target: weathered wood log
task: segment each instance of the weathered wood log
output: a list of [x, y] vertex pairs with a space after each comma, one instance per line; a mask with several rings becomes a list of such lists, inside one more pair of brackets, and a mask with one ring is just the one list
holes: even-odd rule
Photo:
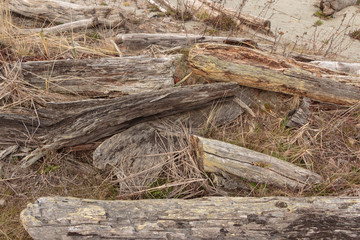
[[273, 185], [278, 187], [296, 189], [304, 188], [322, 182], [322, 177], [318, 174], [277, 158], [238, 146], [215, 140], [204, 138], [197, 136], [198, 142], [198, 148], [205, 171], [208, 172], [218, 173], [223, 172], [231, 174], [253, 182], [262, 183], [269, 185]]
[[211, 18], [215, 18], [219, 16], [225, 16], [230, 19], [240, 27], [248, 27], [254, 30], [259, 33], [267, 34], [271, 34], [270, 27], [271, 29], [271, 22], [260, 17], [255, 17], [248, 14], [240, 13], [230, 9], [226, 8], [221, 4], [218, 4], [212, 1], [206, 0], [193, 0], [179, 1], [175, 5], [173, 1], [163, 0], [152, 0], [156, 5], [164, 9], [170, 10], [172, 13], [181, 11], [184, 12], [189, 11], [194, 14], [198, 13], [202, 13], [207, 15]]
[[71, 32], [76, 31], [80, 29], [85, 29], [93, 27], [97, 25], [99, 20], [95, 17], [87, 19], [81, 20], [80, 20], [68, 23], [61, 24], [56, 26], [45, 28], [24, 29], [21, 29], [17, 31], [21, 34], [41, 33], [39, 32], [54, 34], [61, 34], [65, 32]]
[[173, 76], [174, 72], [173, 62], [180, 56], [176, 55], [162, 58], [152, 58], [141, 56], [133, 57], [111, 58], [72, 60], [38, 61], [23, 62], [20, 66], [24, 81], [33, 86], [55, 92], [74, 94], [79, 94], [89, 96], [102, 96], [130, 94], [156, 90], [163, 88], [172, 87], [174, 84]]
[[360, 207], [360, 199], [356, 197], [323, 197], [301, 198], [276, 197], [256, 198], [233, 198], [211, 197], [191, 200], [171, 199], [162, 200], [158, 199], [131, 201], [108, 201], [92, 200], [63, 197], [40, 198], [34, 203], [29, 205], [21, 214], [21, 222], [32, 238], [36, 240], [65, 239], [71, 240], [80, 239], [209, 239], [352, 239], [360, 239], [360, 227], [359, 223]]
[[325, 61], [312, 61], [309, 63], [322, 67], [332, 69], [332, 70], [344, 72], [357, 75], [360, 76], [360, 63], [349, 63], [343, 62]]
[[305, 97], [302, 100], [300, 105], [298, 109], [296, 109], [292, 112], [289, 113], [288, 118], [288, 122], [286, 123], [286, 127], [293, 128], [293, 127], [298, 128], [303, 126], [308, 123], [308, 119], [311, 113], [309, 108], [310, 106], [310, 99], [309, 99]]
[[151, 45], [158, 45], [168, 47], [185, 46], [189, 46], [196, 43], [201, 43], [212, 42], [228, 44], [235, 45], [243, 45], [248, 46], [254, 48], [257, 46], [257, 43], [251, 39], [241, 38], [223, 37], [205, 36], [189, 34], [182, 34], [174, 33], [158, 34], [134, 33], [132, 34], [118, 34], [115, 39], [116, 43], [120, 44], [131, 49], [138, 49], [145, 48]]
[[[327, 75], [339, 74], [338, 72], [304, 63], [297, 62], [293, 60], [252, 49], [242, 47], [218, 44], [199, 44], [192, 48], [189, 54], [189, 63], [194, 73], [202, 76], [210, 80], [232, 82], [236, 82], [242, 85], [271, 91], [303, 96], [306, 96], [314, 100], [339, 104], [354, 104], [360, 102], [360, 89], [358, 80], [343, 77], [340, 83], [340, 81]], [[329, 77], [323, 77], [324, 74]]]
[[90, 19], [94, 17], [98, 19], [99, 24], [111, 27], [119, 27], [125, 25], [125, 18], [121, 12], [119, 8], [115, 9], [107, 6], [83, 6], [78, 4], [55, 0], [9, 0], [8, 2], [10, 11], [14, 12], [21, 15], [32, 18], [41, 18], [47, 20], [51, 22], [64, 23], [68, 23], [79, 20]]
[[[212, 84], [166, 89], [145, 93], [126, 96], [119, 98], [103, 100], [91, 100], [74, 102], [56, 103], [47, 103], [45, 107], [37, 109], [33, 116], [18, 114], [0, 114], [0, 133], [2, 137], [0, 140], [0, 146], [7, 146], [17, 144], [41, 145], [45, 144], [45, 146], [35, 151], [24, 159], [24, 167], [34, 162], [42, 157], [48, 149], [53, 150], [87, 143], [91, 143], [111, 136], [139, 123], [188, 111], [205, 107], [213, 104], [214, 102], [228, 98], [233, 98], [237, 90], [236, 84]], [[31, 158], [33, 161], [28, 162]]]
[[356, 0], [321, 0], [320, 4], [320, 8], [323, 12], [324, 15], [327, 16], [331, 15], [337, 11], [339, 11], [347, 7], [351, 6], [356, 5], [358, 1]]

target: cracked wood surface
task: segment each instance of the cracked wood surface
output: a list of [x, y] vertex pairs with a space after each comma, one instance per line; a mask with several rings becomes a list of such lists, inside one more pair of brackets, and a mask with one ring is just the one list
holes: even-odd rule
[[198, 44], [192, 48], [189, 54], [189, 62], [193, 72], [210, 80], [226, 82], [235, 82], [241, 85], [257, 88], [265, 90], [309, 97], [314, 100], [339, 104], [344, 104], [349, 105], [358, 103], [360, 100], [360, 88], [358, 79], [348, 78], [345, 76], [339, 80], [330, 76], [341, 73], [331, 70], [318, 67], [308, 64], [297, 62], [293, 60], [252, 49], [242, 47], [217, 44]]
[[206, 198], [186, 200], [176, 199], [159, 199], [131, 201], [108, 201], [92, 200], [63, 197], [45, 197], [28, 206], [21, 214], [21, 220], [23, 225], [33, 239], [38, 240], [47, 240], [66, 239], [71, 240], [86, 239], [209, 239], [360, 239], [360, 199], [356, 197], [322, 197], [300, 198], [277, 197], [255, 198], [246, 197], [240, 198], [210, 197]]

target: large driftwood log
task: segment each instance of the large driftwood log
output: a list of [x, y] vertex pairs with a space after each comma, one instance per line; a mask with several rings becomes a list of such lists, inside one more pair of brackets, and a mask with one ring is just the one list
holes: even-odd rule
[[121, 12], [121, 9], [115, 9], [110, 7], [104, 6], [83, 6], [78, 4], [55, 0], [9, 0], [8, 2], [10, 11], [14, 12], [21, 15], [32, 18], [41, 18], [47, 20], [51, 22], [63, 23], [67, 23], [80, 20], [89, 19], [96, 17], [99, 23], [100, 24], [111, 27], [118, 27], [124, 25], [125, 21], [125, 18]]
[[188, 111], [205, 107], [211, 105], [215, 102], [229, 98], [233, 98], [238, 89], [236, 84], [213, 84], [209, 85], [200, 85], [181, 88], [174, 88], [126, 96], [119, 98], [103, 100], [91, 100], [74, 102], [56, 103], [48, 103], [45, 107], [37, 109], [32, 115], [26, 114], [0, 114], [0, 133], [2, 137], [0, 140], [0, 146], [7, 146], [17, 144], [24, 144], [41, 145], [45, 144], [45, 146], [35, 151], [24, 159], [24, 167], [42, 157], [46, 150], [54, 150], [66, 147], [90, 143], [109, 137], [139, 123]]
[[199, 154], [205, 170], [207, 172], [219, 173], [223, 172], [231, 174], [253, 182], [269, 184], [279, 187], [296, 189], [303, 188], [314, 184], [318, 184], [322, 182], [322, 177], [310, 171], [290, 163], [265, 154], [234, 145], [215, 140], [208, 139], [197, 136]]
[[174, 5], [174, 1], [164, 0], [153, 0], [150, 2], [154, 3], [162, 9], [171, 10], [172, 12], [176, 12], [180, 11], [184, 12], [189, 11], [196, 15], [196, 13], [205, 14], [212, 18], [215, 18], [221, 16], [225, 16], [233, 21], [238, 24], [239, 27], [248, 27], [254, 30], [259, 33], [270, 34], [271, 22], [260, 17], [255, 17], [248, 14], [239, 13], [231, 9], [225, 8], [222, 4], [218, 4], [212, 1], [206, 0], [190, 0], [178, 1]]
[[322, 67], [332, 69], [332, 70], [344, 72], [357, 75], [360, 76], [360, 63], [349, 63], [343, 62], [325, 61], [312, 61], [309, 63]]
[[339, 11], [347, 7], [351, 6], [356, 5], [358, 1], [356, 0], [321, 0], [320, 4], [320, 8], [323, 12], [324, 15], [327, 16], [331, 15], [337, 11]]
[[108, 58], [96, 59], [70, 60], [40, 61], [28, 62], [24, 62], [20, 65], [24, 81], [34, 86], [54, 92], [86, 95], [89, 96], [103, 96], [127, 94], [131, 94], [156, 90], [163, 88], [174, 86], [173, 76], [174, 72], [173, 64], [178, 55], [161, 58], [150, 58], [141, 56], [137, 57]]
[[344, 77], [340, 81], [330, 76], [332, 74], [340, 74], [338, 72], [308, 64], [297, 62], [293, 60], [252, 49], [242, 47], [218, 44], [199, 44], [191, 49], [189, 56], [189, 63], [194, 73], [203, 76], [207, 79], [217, 81], [236, 82], [242, 85], [266, 90], [304, 96], [306, 96], [315, 100], [339, 104], [354, 104], [360, 102], [360, 89], [358, 80]]
[[21, 222], [32, 238], [36, 240], [43, 240], [66, 239], [70, 240], [81, 239], [210, 239], [353, 239], [360, 239], [360, 199], [353, 197], [324, 197], [302, 198], [273, 197], [261, 198], [226, 198], [216, 197], [188, 200], [172, 199], [162, 200], [158, 199], [131, 201], [105, 201], [80, 199], [65, 197], [48, 197], [39, 199], [33, 204], [29, 204], [21, 214]]
[[121, 34], [117, 35], [115, 40], [117, 44], [121, 44], [126, 47], [133, 49], [137, 49], [144, 48], [150, 45], [158, 45], [168, 47], [185, 46], [189, 46], [195, 43], [201, 43], [212, 42], [228, 44], [235, 45], [242, 45], [249, 46], [254, 48], [258, 45], [256, 42], [250, 39], [241, 38], [223, 37], [205, 36], [189, 34], [168, 33], [164, 34], [158, 34], [136, 33], [131, 34]]

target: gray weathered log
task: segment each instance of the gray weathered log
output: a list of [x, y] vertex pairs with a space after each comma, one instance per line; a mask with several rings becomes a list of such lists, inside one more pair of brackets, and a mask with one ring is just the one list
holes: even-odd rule
[[291, 128], [294, 127], [298, 128], [303, 126], [308, 123], [308, 119], [311, 113], [309, 108], [310, 106], [310, 99], [309, 99], [305, 97], [302, 100], [300, 105], [298, 109], [296, 109], [288, 115], [288, 121], [285, 126]]
[[238, 146], [216, 140], [208, 139], [197, 136], [199, 150], [204, 169], [207, 172], [219, 173], [223, 172], [231, 174], [256, 183], [264, 183], [268, 185], [272, 185], [283, 188], [299, 189], [321, 183], [323, 180], [321, 176], [313, 172], [277, 158]]
[[136, 33], [129, 34], [118, 34], [115, 39], [116, 43], [120, 44], [131, 49], [139, 49], [147, 47], [151, 45], [158, 45], [166, 47], [189, 46], [195, 43], [201, 43], [212, 42], [228, 44], [235, 45], [242, 45], [249, 46], [254, 48], [258, 45], [256, 42], [250, 39], [243, 38], [223, 37], [206, 36], [189, 34], [170, 33], [160, 34]]
[[111, 27], [117, 27], [125, 25], [125, 18], [121, 12], [121, 9], [117, 8], [113, 8], [106, 6], [83, 6], [78, 4], [55, 0], [9, 0], [8, 2], [10, 11], [14, 12], [21, 15], [32, 18], [41, 18], [47, 20], [51, 22], [63, 23], [67, 23], [80, 20], [89, 19], [96, 17], [99, 23], [100, 24]]
[[38, 61], [24, 62], [20, 65], [24, 81], [34, 86], [54, 92], [85, 95], [90, 96], [102, 96], [130, 94], [156, 90], [163, 88], [172, 87], [174, 84], [173, 76], [174, 72], [173, 62], [180, 57], [176, 55], [160, 58], [152, 58], [141, 56], [132, 57], [112, 58], [72, 60]]
[[241, 85], [272, 91], [309, 97], [314, 100], [339, 104], [357, 104], [360, 100], [360, 87], [359, 80], [350, 77], [339, 80], [331, 75], [340, 74], [338, 72], [308, 64], [297, 62], [292, 59], [286, 58], [257, 50], [238, 46], [234, 46], [219, 44], [198, 44], [191, 48], [189, 55], [189, 62], [193, 72], [210, 80], [230, 82], [236, 82]]
[[326, 61], [312, 61], [309, 63], [322, 67], [334, 70], [348, 73], [360, 76], [360, 63], [348, 63], [344, 62]]
[[[3, 136], [0, 140], [0, 146], [7, 146], [17, 144], [41, 145], [46, 144], [24, 159], [24, 167], [42, 157], [46, 150], [52, 150], [94, 142], [111, 136], [139, 123], [188, 111], [205, 107], [211, 105], [220, 100], [224, 100], [234, 97], [237, 90], [236, 84], [229, 84], [216, 84], [191, 86], [180, 88], [172, 88], [145, 93], [126, 96], [120, 98], [101, 100], [90, 100], [73, 102], [57, 103], [47, 103], [45, 107], [38, 108], [32, 116], [28, 114], [0, 114], [0, 135]], [[32, 161], [26, 162], [31, 159]]]
[[107, 201], [80, 199], [67, 197], [46, 197], [39, 199], [22, 211], [20, 218], [23, 225], [33, 239], [38, 240], [50, 240], [65, 239], [69, 240], [88, 239], [98, 240], [104, 239], [246, 239], [264, 240], [269, 239], [360, 239], [360, 199], [356, 197], [323, 197], [301, 198], [276, 197], [256, 198], [233, 198], [211, 197], [191, 200], [171, 199], [163, 200], [159, 199], [131, 201]]
[[321, 0], [320, 4], [320, 8], [323, 12], [324, 15], [327, 16], [331, 15], [337, 11], [339, 11], [347, 7], [351, 6], [356, 5], [358, 1], [356, 0]]
[[99, 20], [95, 17], [87, 19], [81, 20], [80, 20], [68, 23], [61, 24], [56, 26], [45, 28], [24, 29], [21, 29], [17, 31], [21, 34], [25, 34], [40, 33], [40, 32], [44, 33], [57, 34], [57, 35], [61, 34], [65, 32], [71, 32], [76, 31], [80, 29], [85, 29], [93, 27], [97, 25]]

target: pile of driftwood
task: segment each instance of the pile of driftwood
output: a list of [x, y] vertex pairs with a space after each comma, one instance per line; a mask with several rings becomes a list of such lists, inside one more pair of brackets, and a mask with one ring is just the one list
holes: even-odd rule
[[[241, 114], [254, 114], [250, 107], [253, 88], [304, 96], [317, 101], [348, 105], [360, 102], [360, 81], [356, 74], [360, 69], [358, 64], [323, 62], [306, 63], [268, 53], [258, 48], [256, 43], [249, 39], [173, 34], [122, 34], [117, 36], [116, 43], [124, 47], [139, 49], [155, 44], [167, 47], [191, 46], [188, 60], [194, 74], [201, 76], [211, 82], [227, 82], [181, 87], [174, 87], [174, 61], [181, 56], [175, 55], [154, 58], [143, 56], [94, 59], [23, 62], [18, 67], [24, 85], [52, 92], [88, 96], [88, 100], [63, 102], [46, 102], [31, 109], [13, 109], [9, 112], [0, 113], [0, 149], [4, 149], [0, 154], [0, 160], [16, 151], [18, 146], [26, 146], [35, 149], [21, 161], [21, 167], [26, 168], [45, 156], [47, 152], [67, 148], [93, 150], [93, 164], [100, 169], [122, 166], [118, 175], [119, 179], [133, 178], [132, 185], [120, 186], [126, 192], [141, 184], [148, 186], [159, 177], [158, 165], [167, 160], [161, 156], [168, 151], [164, 145], [186, 138], [195, 152], [197, 165], [203, 172], [235, 176], [254, 182], [263, 183], [286, 189], [306, 189], [323, 181], [320, 175], [271, 156], [220, 141], [199, 137], [199, 129], [209, 121], [209, 116], [214, 115], [213, 124], [220, 125], [233, 120]], [[295, 198], [275, 197], [271, 198], [211, 198], [183, 200], [100, 201], [69, 198], [42, 198], [31, 204], [21, 214], [22, 223], [33, 239], [55, 239], [156, 238], [177, 239], [244, 238], [258, 239], [277, 238], [360, 238], [358, 220], [360, 200], [356, 198]], [[105, 7], [86, 7], [54, 0], [9, 0], [11, 11], [30, 17], [39, 17], [64, 22], [65, 28], [60, 25], [48, 32], [62, 31], [68, 27], [72, 28], [77, 24], [102, 24], [108, 26], [121, 26], [127, 23], [121, 11]], [[239, 21], [264, 32], [270, 32], [270, 22], [248, 16], [237, 16]], [[300, 125], [307, 121], [306, 101], [294, 116], [293, 124]], [[173, 122], [184, 127], [186, 133], [164, 127], [164, 121]], [[8, 77], [3, 71], [0, 84], [5, 85]], [[215, 5], [206, 5], [215, 11], [222, 11]], [[192, 1], [192, 6], [209, 1]], [[44, 5], [55, 11], [43, 11]]]

